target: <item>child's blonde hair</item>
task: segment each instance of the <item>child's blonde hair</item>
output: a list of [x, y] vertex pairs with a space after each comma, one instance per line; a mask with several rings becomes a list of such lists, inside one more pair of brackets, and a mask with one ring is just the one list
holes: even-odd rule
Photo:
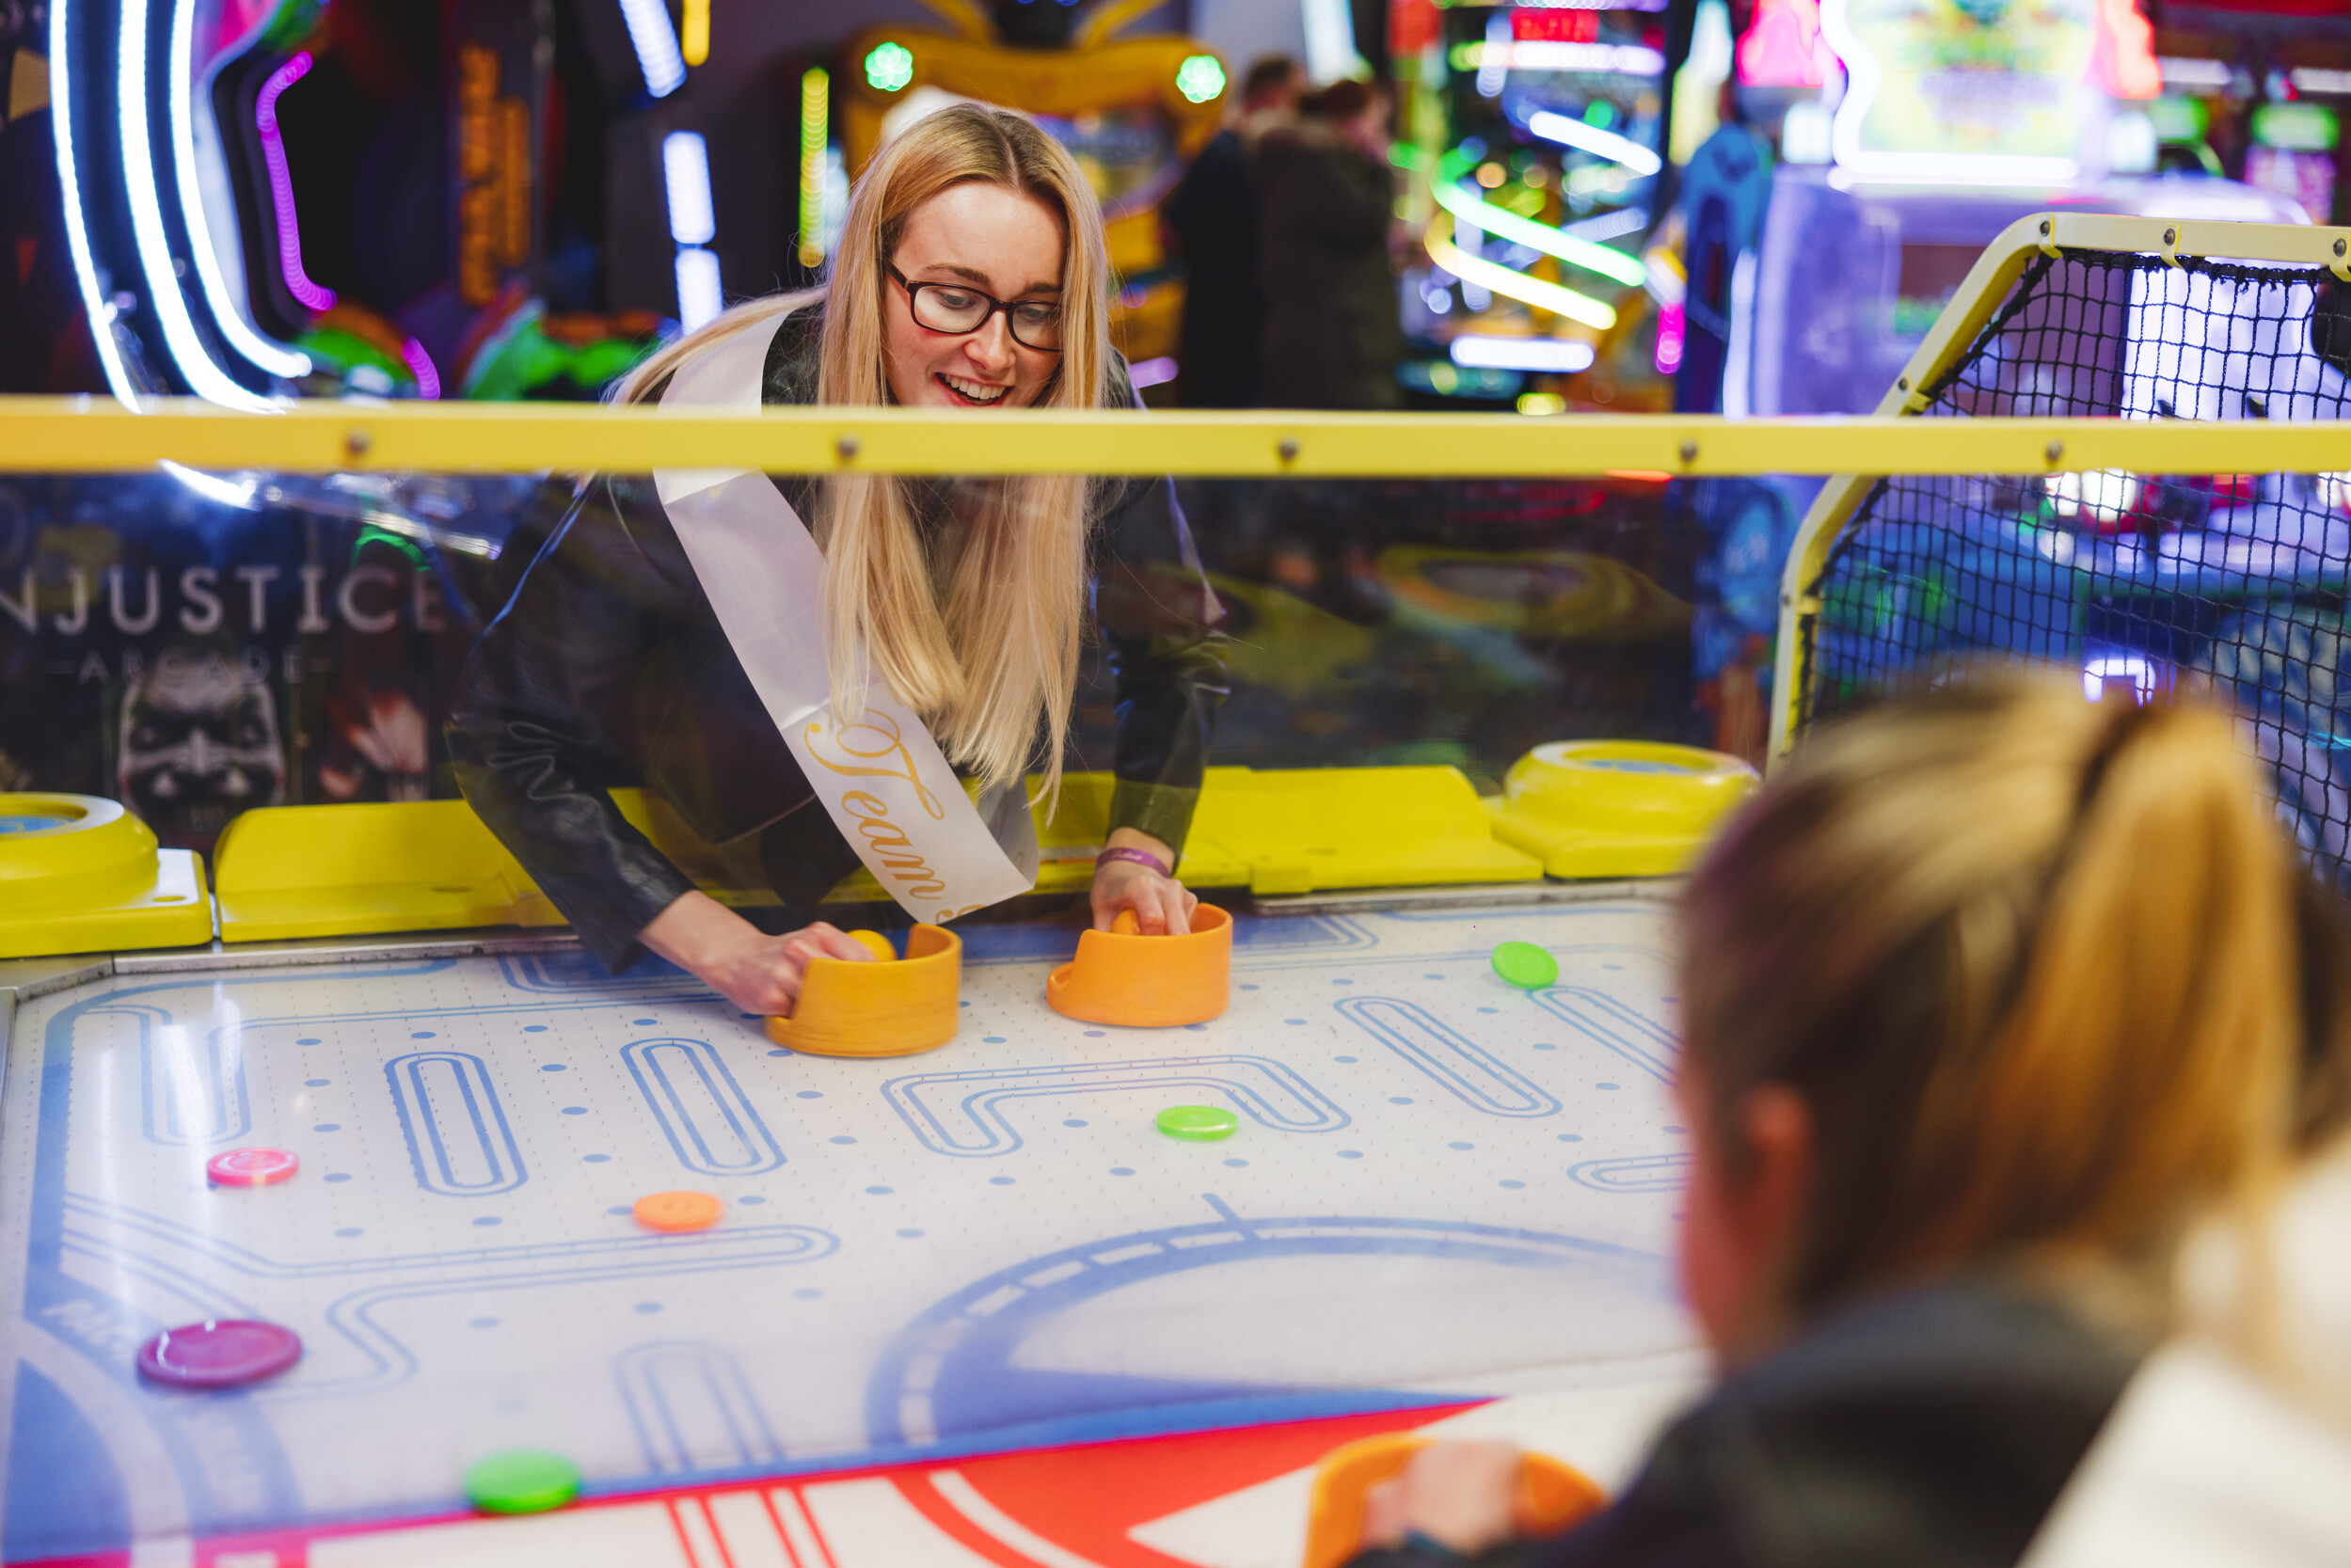
[[1882, 710], [1813, 737], [1727, 830], [1686, 895], [1683, 996], [1688, 1041], [1718, 1144], [1737, 1167], [1737, 1106], [1763, 1082], [1793, 1085], [1812, 1108], [1817, 1163], [1806, 1224], [1783, 1291], [1799, 1310], [1983, 1260], [2071, 1255], [2161, 1271], [2184, 1227], [2202, 1206], [2263, 1186], [2343, 1112], [2338, 942], [2330, 910], [2296, 864], [2224, 715], [2192, 702], [2093, 706], [2064, 680], [1987, 680]]
[[[904, 479], [854, 473], [828, 477], [813, 529], [826, 551], [825, 602], [831, 647], [860, 645], [897, 698], [925, 717], [950, 759], [992, 784], [1017, 781], [1037, 754], [1040, 716], [1044, 732], [1042, 798], [1056, 795], [1080, 657], [1089, 525], [1087, 478], [1076, 475], [1025, 476], [989, 482], [950, 578], [935, 585]], [[825, 293], [769, 296], [736, 307], [643, 362], [615, 392], [621, 402], [650, 398], [686, 358], [716, 339], [822, 298], [825, 309], [818, 395], [824, 404], [878, 405], [889, 403], [883, 317], [890, 260], [912, 213], [952, 186], [982, 182], [1041, 198], [1059, 216], [1066, 238], [1059, 297], [1064, 327], [1057, 368], [1037, 398], [1037, 406], [1094, 407], [1103, 402], [1108, 363], [1108, 262], [1100, 206], [1072, 157], [1054, 138], [1017, 114], [961, 103], [918, 120], [881, 150], [855, 184]], [[850, 712], [867, 673], [835, 657], [831, 673], [835, 711]]]

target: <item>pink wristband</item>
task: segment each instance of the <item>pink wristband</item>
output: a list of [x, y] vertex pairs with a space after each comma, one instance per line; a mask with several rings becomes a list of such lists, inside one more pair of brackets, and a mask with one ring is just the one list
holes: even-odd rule
[[1147, 866], [1164, 878], [1172, 878], [1172, 867], [1147, 851], [1124, 847], [1105, 848], [1096, 858], [1097, 868], [1108, 862], [1126, 862]]

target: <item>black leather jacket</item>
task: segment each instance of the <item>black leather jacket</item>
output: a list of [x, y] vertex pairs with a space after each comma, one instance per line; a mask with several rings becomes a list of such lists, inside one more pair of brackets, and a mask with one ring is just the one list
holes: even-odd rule
[[2086, 1317], [2042, 1290], [1983, 1274], [1872, 1302], [1843, 1312], [1797, 1342], [1733, 1375], [1662, 1434], [1639, 1474], [1612, 1506], [1553, 1541], [1512, 1543], [1472, 1559], [1419, 1546], [1360, 1552], [1347, 1568], [2006, 1568], [2023, 1555], [2151, 1345], [2143, 1333]]
[[[727, 641], [647, 476], [596, 475], [586, 482], [461, 671], [448, 721], [448, 741], [462, 794], [603, 961], [617, 969], [638, 958], [637, 932], [693, 883], [621, 816], [607, 789], [641, 784], [663, 796], [704, 840], [722, 845], [762, 832], [762, 858], [787, 904], [803, 910], [856, 861], [820, 809], [796, 816], [812, 792]], [[1169, 481], [1096, 480], [1093, 615], [1114, 673], [1118, 720], [1110, 826], [1132, 826], [1180, 848], [1187, 833], [1225, 677], [1214, 625], [1219, 617]], [[767, 360], [767, 404], [813, 403], [821, 313], [811, 309], [785, 322]], [[933, 522], [955, 506], [960, 481], [910, 481], [918, 517]], [[817, 480], [776, 481], [803, 518], [813, 516]], [[1135, 402], [1122, 361], [1113, 363], [1113, 395]]]

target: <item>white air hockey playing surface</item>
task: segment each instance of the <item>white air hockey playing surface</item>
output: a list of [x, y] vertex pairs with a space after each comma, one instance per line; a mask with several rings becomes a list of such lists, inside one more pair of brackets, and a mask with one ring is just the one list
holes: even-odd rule
[[[1237, 1568], [1294, 1560], [1304, 1504], [1293, 1452], [1211, 1497], [1150, 1499], [1083, 1550], [982, 1455], [1298, 1423], [1415, 1425], [1433, 1419], [1550, 1431], [1608, 1481], [1700, 1366], [1673, 1286], [1669, 1246], [1686, 1140], [1667, 1087], [1676, 1048], [1664, 905], [1630, 896], [1612, 902], [1239, 917], [1231, 1008], [1210, 1024], [1143, 1031], [1078, 1023], [1044, 1006], [1044, 975], [1075, 943], [1066, 924], [969, 928], [962, 1028], [951, 1045], [919, 1056], [861, 1062], [791, 1054], [685, 974], [654, 962], [612, 977], [575, 947], [347, 964], [136, 966], [18, 1003], [0, 1101], [0, 1201], [10, 1338], [5, 1558], [249, 1567], [429, 1561], [724, 1565], [1206, 1563]], [[238, 1392], [191, 1394], [141, 1382], [132, 1355], [158, 1329], [210, 1317], [258, 1317], [296, 1330], [306, 1354], [291, 1372]], [[588, 1502], [536, 1521], [461, 1524], [465, 1466], [488, 1452], [559, 1449], [584, 1470]], [[725, 1198], [716, 1228], [659, 1236], [629, 1218], [638, 1196], [681, 1187]], [[214, 1189], [205, 1160], [246, 1145], [295, 1152], [300, 1174], [267, 1189]], [[1187, 1144], [1156, 1132], [1155, 1114], [1175, 1103], [1219, 1103], [1241, 1118], [1230, 1141]], [[1519, 992], [1491, 974], [1492, 946], [1515, 938], [1558, 956], [1558, 984]]]

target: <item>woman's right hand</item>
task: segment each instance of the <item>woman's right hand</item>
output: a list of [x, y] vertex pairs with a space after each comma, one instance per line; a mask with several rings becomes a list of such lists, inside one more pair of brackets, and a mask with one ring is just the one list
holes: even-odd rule
[[639, 937], [648, 948], [696, 975], [745, 1012], [788, 1017], [798, 998], [808, 962], [818, 957], [873, 962], [874, 954], [834, 927], [822, 921], [783, 935], [770, 936], [706, 895], [695, 891], [678, 898], [644, 927]]

